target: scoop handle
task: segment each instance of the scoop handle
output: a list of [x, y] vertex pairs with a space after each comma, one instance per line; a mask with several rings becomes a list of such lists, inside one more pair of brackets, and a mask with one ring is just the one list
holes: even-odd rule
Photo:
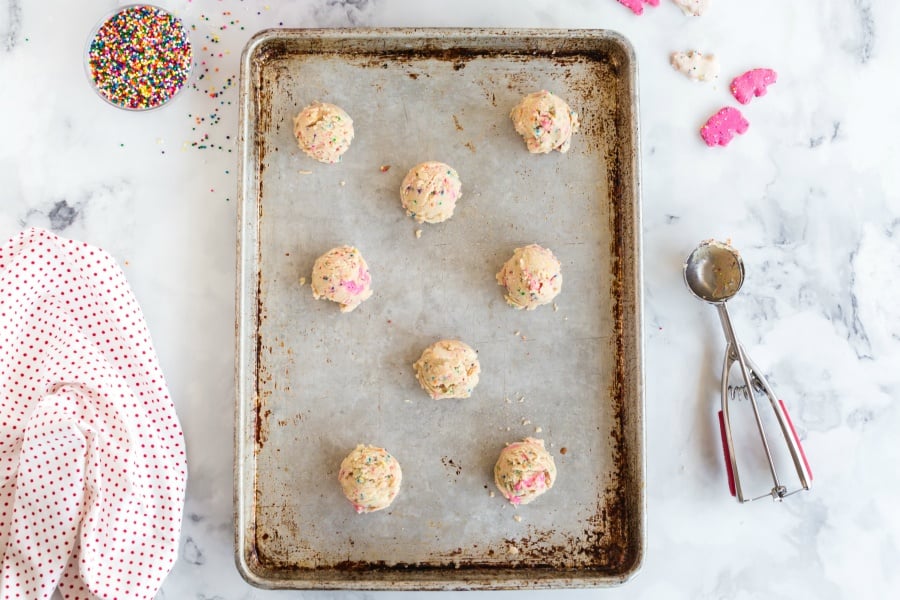
[[810, 480], [813, 480], [813, 475], [808, 461], [800, 440], [788, 411], [782, 399], [779, 399], [778, 401], [790, 430], [792, 436], [797, 446], [801, 458], [803, 462]]
[[736, 488], [734, 475], [732, 465], [731, 455], [727, 439], [726, 428], [723, 411], [719, 410], [718, 415], [721, 438], [727, 474], [729, 490], [732, 497], [736, 496]]

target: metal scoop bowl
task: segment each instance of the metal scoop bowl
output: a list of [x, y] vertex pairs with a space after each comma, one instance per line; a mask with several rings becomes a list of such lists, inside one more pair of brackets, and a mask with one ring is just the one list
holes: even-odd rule
[[707, 302], [724, 306], [724, 302], [732, 298], [741, 288], [744, 278], [744, 268], [743, 261], [737, 251], [729, 245], [713, 240], [708, 240], [701, 243], [689, 256], [684, 266], [684, 273], [685, 281], [690, 291], [698, 298]]
[[[728, 244], [708, 239], [692, 251], [684, 265], [684, 278], [689, 291], [698, 298], [716, 306], [727, 342], [722, 378], [722, 410], [718, 413], [730, 491], [741, 503], [768, 497], [779, 500], [802, 490], [810, 489], [812, 475], [805, 455], [784, 403], [777, 398], [764, 377], [737, 340], [725, 302], [735, 296], [742, 286], [744, 279], [744, 264], [737, 250]], [[769, 492], [758, 496], [745, 496], [741, 486], [729, 413], [729, 400], [743, 396], [750, 401], [774, 486]], [[763, 424], [756, 394], [765, 395], [773, 409], [800, 483], [800, 488], [789, 491], [778, 475], [770, 446]], [[744, 384], [739, 386], [729, 386], [728, 381], [731, 368], [737, 361]]]

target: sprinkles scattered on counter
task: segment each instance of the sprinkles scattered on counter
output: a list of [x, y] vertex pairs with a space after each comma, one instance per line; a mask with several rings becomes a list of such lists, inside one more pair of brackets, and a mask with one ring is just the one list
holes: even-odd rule
[[185, 140], [182, 146], [183, 151], [192, 148], [198, 150], [217, 150], [232, 154], [235, 140], [231, 135], [213, 136], [212, 128], [220, 124], [222, 117], [222, 110], [233, 105], [233, 92], [238, 80], [237, 74], [223, 73], [222, 63], [229, 60], [231, 52], [227, 50], [220, 51], [218, 45], [223, 43], [221, 35], [227, 35], [233, 31], [242, 31], [246, 28], [232, 15], [231, 11], [222, 11], [220, 16], [200, 14], [196, 24], [191, 24], [191, 31], [198, 37], [202, 29], [209, 27], [207, 34], [203, 36], [203, 41], [197, 43], [197, 58], [193, 66], [199, 72], [189, 86], [192, 91], [199, 93], [215, 101], [212, 111], [206, 114], [187, 113], [187, 118], [192, 121], [191, 131], [197, 135], [193, 140]]
[[179, 92], [188, 80], [191, 71], [192, 49], [190, 41], [180, 19], [162, 9], [146, 5], [136, 5], [122, 9], [100, 25], [89, 46], [88, 57], [91, 79], [101, 96], [115, 106], [133, 110], [146, 110], [161, 106]]

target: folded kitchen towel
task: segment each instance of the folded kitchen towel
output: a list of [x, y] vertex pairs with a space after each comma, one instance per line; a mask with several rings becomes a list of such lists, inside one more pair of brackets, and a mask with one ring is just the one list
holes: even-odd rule
[[63, 239], [41, 229], [28, 229], [0, 246], [0, 560], [0, 599], [49, 599], [57, 587], [65, 599], [116, 599], [153, 598], [176, 559], [185, 492], [186, 468], [183, 436], [140, 309], [120, 268], [107, 253], [83, 243]]

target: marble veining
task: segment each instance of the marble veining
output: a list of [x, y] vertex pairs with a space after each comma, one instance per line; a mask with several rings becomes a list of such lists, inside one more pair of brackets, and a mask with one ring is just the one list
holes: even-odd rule
[[70, 206], [66, 200], [60, 200], [54, 204], [53, 208], [49, 212], [47, 216], [50, 222], [50, 229], [56, 232], [60, 232], [71, 226], [73, 222], [77, 219], [80, 213], [77, 206]]
[[326, 9], [315, 12], [316, 17], [328, 21], [333, 19], [339, 22], [343, 19], [351, 25], [359, 25], [368, 18], [376, 8], [376, 0], [328, 0], [326, 3]]
[[834, 142], [838, 136], [840, 128], [840, 121], [834, 121], [832, 125], [832, 130], [829, 135], [820, 135], [816, 137], [811, 137], [809, 140], [809, 148], [812, 149], [822, 145], [826, 141]]
[[0, 24], [0, 37], [3, 41], [4, 48], [7, 52], [11, 52], [15, 47], [18, 42], [21, 28], [22, 10], [19, 0], [7, 0], [6, 13], [6, 18]]
[[203, 565], [206, 562], [204, 554], [192, 537], [186, 536], [184, 542], [183, 557], [188, 563], [199, 566]]
[[[168, 106], [145, 114], [130, 114], [105, 105], [89, 87], [80, 53], [97, 19], [126, 0], [42, 3], [0, 0], [0, 104], [6, 125], [0, 147], [0, 238], [37, 225], [106, 248], [119, 260], [143, 308], [185, 431], [190, 472], [180, 558], [157, 598], [169, 600], [349, 599], [438, 597], [434, 594], [275, 592], [256, 589], [243, 582], [234, 567], [232, 497], [234, 259], [238, 161], [238, 68], [241, 49], [254, 32], [269, 27], [445, 26], [609, 28], [622, 32], [634, 45], [640, 70], [646, 382], [648, 542], [642, 573], [620, 589], [546, 592], [533, 597], [685, 600], [779, 598], [828, 600], [893, 598], [900, 587], [900, 480], [893, 474], [900, 461], [900, 301], [900, 122], [895, 116], [900, 64], [900, 4], [893, 0], [714, 0], [704, 17], [687, 17], [669, 0], [637, 17], [614, 0], [437, 0], [322, 0], [271, 2], [228, 0], [159, 0], [188, 23], [200, 66], [190, 88]], [[815, 474], [814, 490], [777, 506], [767, 501], [740, 507], [728, 497], [715, 414], [724, 341], [713, 309], [686, 292], [680, 266], [695, 243], [710, 237], [732, 240], [744, 257], [748, 277], [729, 307], [741, 341], [788, 405]], [[741, 108], [751, 126], [726, 149], [705, 147], [696, 130], [718, 108], [737, 105], [727, 89], [731, 78], [753, 67], [774, 67], [780, 76], [766, 95]], [[709, 84], [692, 83], [669, 67], [669, 53], [689, 48], [718, 54], [722, 76]], [[512, 597], [510, 593], [472, 593], [464, 597]]]
[[870, 0], [854, 0], [853, 4], [857, 13], [860, 35], [858, 41], [849, 45], [848, 50], [852, 52], [863, 65], [868, 62], [872, 56], [875, 43], [875, 19]]

